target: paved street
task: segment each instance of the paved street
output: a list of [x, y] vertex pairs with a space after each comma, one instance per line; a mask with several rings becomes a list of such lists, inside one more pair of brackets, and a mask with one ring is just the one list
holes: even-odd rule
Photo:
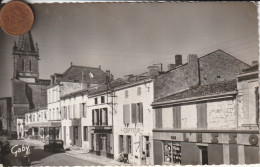
[[11, 146], [16, 145], [23, 145], [21, 144], [29, 145], [33, 147], [31, 158], [32, 166], [93, 166], [102, 165], [100, 164], [94, 163], [89, 161], [80, 159], [73, 156], [68, 155], [65, 153], [54, 153], [46, 151], [43, 150], [42, 146], [37, 145], [30, 143], [26, 141], [20, 140], [10, 140], [10, 142]]

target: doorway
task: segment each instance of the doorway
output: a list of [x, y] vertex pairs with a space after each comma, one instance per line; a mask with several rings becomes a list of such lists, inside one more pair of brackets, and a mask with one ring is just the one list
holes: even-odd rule
[[200, 152], [201, 158], [200, 158], [202, 166], [203, 165], [208, 165], [208, 150], [207, 146], [200, 146], [199, 149], [200, 147]]

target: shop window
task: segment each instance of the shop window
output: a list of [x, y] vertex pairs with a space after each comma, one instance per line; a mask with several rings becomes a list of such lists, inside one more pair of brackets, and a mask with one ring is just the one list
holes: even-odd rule
[[86, 126], [84, 126], [84, 141], [88, 141], [88, 127]]
[[106, 151], [106, 135], [102, 134], [100, 136], [101, 143], [100, 141], [101, 145], [100, 150], [105, 151]]
[[164, 150], [163, 152], [164, 162], [174, 164], [181, 164], [181, 147], [180, 143], [174, 142], [165, 141], [164, 144]]
[[93, 99], [95, 100], [95, 104], [98, 104], [98, 98]]
[[101, 103], [105, 103], [105, 96], [101, 96]]

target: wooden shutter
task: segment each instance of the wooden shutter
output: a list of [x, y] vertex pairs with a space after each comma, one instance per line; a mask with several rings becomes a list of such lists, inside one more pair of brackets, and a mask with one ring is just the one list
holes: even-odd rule
[[136, 123], [139, 123], [140, 121], [140, 110], [139, 103], [137, 103], [136, 106]]
[[136, 104], [134, 103], [131, 104], [132, 118], [132, 123], [136, 123]]
[[100, 142], [101, 138], [100, 140], [100, 134], [96, 134], [96, 151], [100, 151]]
[[197, 127], [200, 128], [207, 128], [207, 104], [205, 103], [197, 103], [196, 107], [197, 109]]
[[78, 126], [78, 133], [79, 145], [81, 148], [82, 144], [82, 130], [81, 126]]
[[94, 127], [95, 119], [95, 110], [92, 110], [92, 124]]
[[105, 118], [106, 120], [105, 125], [108, 125], [108, 111], [106, 107], [105, 111], [106, 117]]
[[64, 107], [61, 107], [61, 120], [64, 119]]
[[67, 105], [66, 107], [65, 105], [64, 110], [65, 115], [64, 116], [66, 120], [67, 118]]
[[181, 128], [181, 115], [180, 106], [174, 106], [173, 109], [173, 128]]
[[70, 126], [70, 139], [73, 144], [73, 140], [72, 142], [73, 138], [73, 126]]
[[110, 153], [113, 154], [114, 152], [114, 147], [113, 149], [114, 143], [114, 139], [113, 141], [114, 137], [113, 139], [113, 134], [110, 134]]
[[84, 116], [86, 119], [87, 115], [87, 106], [88, 105], [84, 104]]
[[155, 127], [158, 128], [162, 128], [162, 108], [159, 108], [155, 109]]
[[140, 123], [143, 123], [143, 104], [141, 103], [139, 103], [139, 116], [140, 114], [139, 119]]
[[119, 153], [122, 153], [123, 151], [123, 136], [121, 135], [117, 136], [119, 137]]
[[69, 104], [68, 109], [68, 118], [71, 119], [72, 118], [71, 115], [71, 106]]
[[83, 103], [81, 103], [79, 104], [80, 110], [80, 118], [82, 118], [84, 114], [83, 113]]
[[127, 122], [127, 110], [129, 109], [129, 105], [125, 104], [124, 106], [123, 104], [123, 122], [126, 126]]

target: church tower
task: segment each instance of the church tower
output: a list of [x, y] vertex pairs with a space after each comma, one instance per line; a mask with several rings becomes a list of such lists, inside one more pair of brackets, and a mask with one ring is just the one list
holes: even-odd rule
[[14, 66], [13, 79], [17, 79], [23, 81], [27, 83], [37, 83], [39, 79], [39, 67], [38, 63], [39, 59], [39, 52], [38, 45], [33, 42], [32, 36], [30, 30], [28, 33], [21, 35], [17, 43], [16, 41], [13, 48], [13, 56]]

